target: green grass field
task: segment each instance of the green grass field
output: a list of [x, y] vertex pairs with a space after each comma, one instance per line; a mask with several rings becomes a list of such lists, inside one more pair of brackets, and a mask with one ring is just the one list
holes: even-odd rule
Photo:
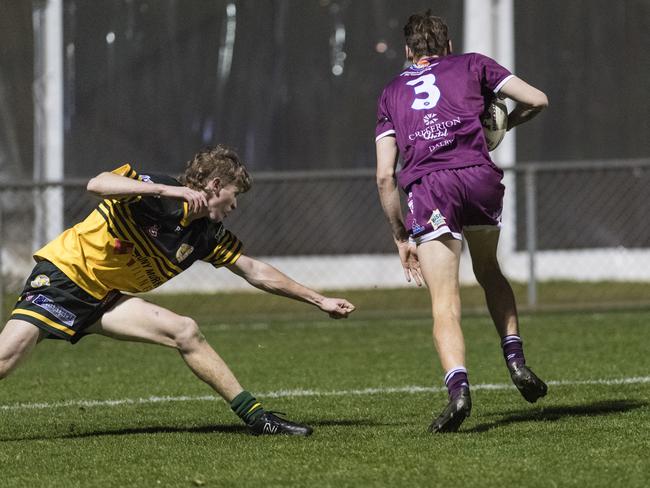
[[[426, 291], [388, 291], [344, 293], [359, 305], [359, 312], [346, 321], [334, 321], [302, 304], [255, 294], [205, 296], [188, 302], [181, 297], [155, 297], [156, 301], [197, 317], [206, 336], [236, 372], [242, 383], [269, 407], [316, 428], [311, 438], [251, 438], [225, 403], [214, 398], [211, 390], [193, 377], [174, 350], [89, 336], [76, 346], [45, 340], [23, 366], [0, 384], [0, 487], [311, 486], [395, 486], [644, 487], [650, 485], [650, 358], [649, 352], [650, 311], [641, 309], [610, 312], [552, 312], [522, 315], [522, 326], [528, 361], [539, 375], [551, 382], [548, 397], [531, 406], [510, 385], [495, 332], [485, 313], [470, 313], [463, 319], [475, 409], [458, 434], [432, 435], [426, 432], [432, 416], [445, 405], [440, 368], [433, 354]], [[465, 293], [465, 304], [480, 306], [480, 297], [473, 290]]]

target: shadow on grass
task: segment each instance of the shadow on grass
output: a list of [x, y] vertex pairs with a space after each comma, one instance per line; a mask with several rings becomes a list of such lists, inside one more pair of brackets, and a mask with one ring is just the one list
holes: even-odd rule
[[[560, 406], [513, 412], [502, 418], [493, 422], [482, 423], [468, 429], [464, 429], [459, 433], [481, 433], [500, 427], [519, 422], [551, 422], [571, 417], [589, 417], [626, 412], [647, 406], [648, 402], [633, 400], [608, 400], [585, 405]], [[97, 430], [76, 433], [71, 425], [68, 433], [55, 433], [51, 435], [40, 435], [16, 437], [6, 437], [0, 438], [0, 442], [31, 441], [62, 439], [73, 439], [108, 436], [119, 436], [178, 433], [203, 434], [247, 434], [246, 426], [239, 424], [225, 424], [221, 425], [210, 425], [191, 427], [171, 427], [167, 426]], [[370, 427], [402, 425], [408, 422], [397, 422], [385, 423], [367, 419], [322, 419], [305, 422], [313, 427], [344, 426], [357, 427], [366, 426]]]
[[[182, 433], [197, 434], [248, 434], [246, 427], [242, 424], [226, 424], [224, 425], [211, 425], [191, 427], [173, 427], [165, 426], [98, 430], [94, 430], [83, 432], [75, 432], [75, 426], [70, 426], [69, 431], [65, 433], [61, 432], [50, 435], [39, 435], [16, 437], [4, 437], [0, 438], [0, 442], [31, 441], [62, 439], [73, 439], [108, 436], [127, 436], [136, 435]], [[317, 420], [305, 422], [313, 427], [336, 426], [372, 426], [385, 425], [380, 423], [369, 420], [344, 420], [327, 419], [325, 420]]]
[[191, 427], [171, 427], [165, 426], [153, 427], [131, 428], [104, 430], [95, 430], [84, 432], [75, 432], [72, 425], [68, 433], [54, 433], [51, 435], [39, 435], [8, 438], [0, 438], [0, 442], [40, 440], [65, 439], [71, 439], [95, 437], [108, 436], [121, 436], [151, 434], [186, 433], [204, 434], [219, 433], [227, 433], [242, 434], [247, 432], [246, 427], [241, 424], [229, 424], [225, 425], [211, 425]]
[[469, 429], [463, 430], [464, 433], [478, 433], [488, 431], [495, 428], [519, 422], [541, 421], [548, 422], [552, 422], [571, 417], [588, 417], [615, 414], [629, 411], [647, 406], [647, 402], [635, 400], [607, 400], [584, 405], [562, 406], [535, 408], [537, 409], [516, 412], [512, 412], [505, 417], [493, 422], [479, 424]]
[[367, 426], [371, 427], [399, 425], [406, 425], [406, 422], [389, 423], [379, 422], [368, 419], [323, 419], [319, 420], [315, 420], [307, 421], [306, 423], [311, 426], [318, 426], [322, 427], [335, 426], [343, 426], [360, 427]]

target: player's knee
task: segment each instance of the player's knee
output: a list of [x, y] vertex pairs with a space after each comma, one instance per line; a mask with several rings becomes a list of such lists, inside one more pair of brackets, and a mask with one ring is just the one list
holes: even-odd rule
[[461, 320], [461, 315], [460, 311], [453, 307], [437, 307], [433, 309], [433, 318], [434, 326], [439, 323], [441, 327], [447, 324], [460, 324]]
[[473, 264], [473, 270], [476, 278], [480, 285], [484, 287], [488, 286], [496, 280], [499, 280], [503, 278], [498, 262], [494, 260]]
[[11, 368], [3, 367], [1, 364], [0, 367], [0, 380], [2, 380], [6, 378], [10, 374], [11, 370]]
[[17, 361], [13, 358], [7, 358], [5, 359], [0, 359], [0, 380], [1, 380], [7, 377], [13, 369], [13, 368]]
[[10, 320], [0, 334], [0, 379], [7, 377], [26, 357], [44, 333], [34, 325], [18, 320]]
[[189, 317], [181, 317], [175, 331], [174, 338], [177, 348], [182, 351], [185, 350], [191, 350], [198, 344], [204, 340], [203, 336], [196, 321]]
[[460, 323], [461, 315], [460, 302], [455, 299], [449, 299], [445, 300], [444, 297], [439, 297], [433, 301], [432, 312], [434, 324], [439, 324]]

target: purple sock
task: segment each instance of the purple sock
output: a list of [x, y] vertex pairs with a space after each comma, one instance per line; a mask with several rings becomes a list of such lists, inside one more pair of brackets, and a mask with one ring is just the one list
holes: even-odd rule
[[503, 338], [501, 342], [504, 357], [508, 366], [511, 367], [515, 364], [519, 366], [525, 365], [525, 359], [523, 349], [523, 344], [521, 338], [517, 335], [508, 335]]
[[469, 384], [466, 367], [461, 366], [453, 368], [446, 373], [445, 378], [445, 383], [448, 389], [450, 399], [456, 398], [459, 394], [462, 388], [468, 388]]

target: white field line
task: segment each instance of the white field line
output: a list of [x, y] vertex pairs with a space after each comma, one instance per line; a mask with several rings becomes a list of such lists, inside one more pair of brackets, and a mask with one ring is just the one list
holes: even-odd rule
[[[21, 403], [5, 405], [0, 405], [0, 411], [38, 410], [71, 407], [85, 408], [104, 407], [113, 407], [125, 405], [135, 405], [176, 402], [218, 401], [222, 398], [212, 395], [204, 396], [152, 396], [144, 398], [129, 398], [113, 400], [75, 400], [47, 403]], [[300, 389], [290, 390], [281, 390], [256, 394], [261, 399], [270, 398], [303, 397], [330, 397], [356, 395], [361, 396], [365, 395], [403, 393], [411, 394], [424, 393], [436, 393], [446, 391], [445, 387], [409, 386], [402, 387], [390, 387], [324, 391]], [[650, 376], [611, 379], [577, 380], [563, 380], [546, 382], [552, 386], [611, 385], [641, 384], [650, 383]], [[512, 384], [500, 383], [498, 384], [477, 384], [471, 386], [472, 390], [503, 390], [515, 388]]]

